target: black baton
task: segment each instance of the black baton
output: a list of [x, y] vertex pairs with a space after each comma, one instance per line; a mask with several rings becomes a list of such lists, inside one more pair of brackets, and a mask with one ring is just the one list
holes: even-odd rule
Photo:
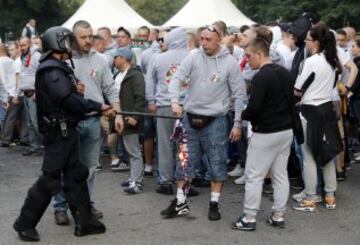
[[153, 117], [161, 118], [172, 119], [182, 119], [182, 117], [170, 116], [161, 115], [150, 113], [135, 112], [121, 111], [122, 112], [117, 112], [116, 114], [132, 116], [141, 116], [146, 117], [144, 116]]

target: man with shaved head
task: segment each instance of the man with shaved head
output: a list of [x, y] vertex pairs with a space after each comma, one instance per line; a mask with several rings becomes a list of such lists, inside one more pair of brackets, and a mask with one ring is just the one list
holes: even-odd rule
[[24, 156], [37, 155], [41, 155], [42, 137], [38, 129], [37, 110], [36, 106], [35, 85], [35, 74], [39, 64], [39, 60], [41, 56], [36, 47], [31, 47], [31, 41], [28, 37], [24, 37], [20, 39], [19, 45], [21, 52], [20, 84], [17, 90], [16, 96], [24, 95], [24, 105], [26, 112], [27, 116], [27, 120], [29, 139], [30, 148], [23, 153]]

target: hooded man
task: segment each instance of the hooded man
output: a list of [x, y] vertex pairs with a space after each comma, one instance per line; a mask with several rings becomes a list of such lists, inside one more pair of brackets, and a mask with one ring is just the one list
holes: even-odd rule
[[[149, 104], [148, 107], [150, 112], [159, 114], [160, 115], [169, 116], [173, 115], [171, 108], [171, 104], [168, 90], [169, 84], [182, 60], [187, 56], [189, 52], [187, 49], [187, 32], [182, 28], [176, 28], [165, 35], [164, 40], [168, 50], [167, 51], [156, 56], [152, 61], [153, 62], [151, 71], [149, 71], [146, 77], [146, 98]], [[156, 192], [163, 194], [170, 195], [174, 193], [171, 185], [174, 179], [175, 158], [174, 151], [175, 145], [169, 140], [174, 128], [175, 120], [173, 120], [158, 118], [156, 128], [157, 126], [158, 163], [158, 166], [160, 178], [160, 185]]]

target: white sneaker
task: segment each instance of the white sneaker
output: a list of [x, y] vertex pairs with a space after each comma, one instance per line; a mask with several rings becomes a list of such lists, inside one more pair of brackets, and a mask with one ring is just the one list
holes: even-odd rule
[[245, 185], [246, 181], [246, 179], [245, 175], [242, 176], [234, 180], [234, 184], [239, 185]]
[[237, 164], [235, 168], [232, 171], [228, 172], [228, 175], [231, 177], [239, 177], [243, 175], [244, 173], [244, 169], [239, 165], [241, 164]]
[[[302, 192], [295, 194], [292, 196], [293, 200], [300, 203], [303, 199], [305, 199], [306, 196], [305, 191], [304, 189]], [[314, 196], [314, 200], [317, 204], [318, 203], [322, 202], [322, 198], [321, 195], [316, 195]]]
[[116, 166], [119, 165], [119, 159], [115, 159], [111, 161], [111, 168]]
[[111, 170], [114, 171], [125, 171], [130, 170], [130, 166], [126, 163], [122, 162], [118, 163], [117, 165], [111, 166]]

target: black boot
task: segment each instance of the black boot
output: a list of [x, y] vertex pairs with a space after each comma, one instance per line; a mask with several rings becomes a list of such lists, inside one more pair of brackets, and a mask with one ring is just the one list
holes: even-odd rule
[[97, 234], [101, 234], [106, 232], [106, 228], [104, 224], [96, 219], [92, 219], [90, 223], [91, 224], [85, 225], [87, 226], [81, 225], [75, 225], [75, 230], [74, 235], [77, 236], [84, 236]]
[[40, 241], [39, 235], [35, 228], [38, 223], [43, 215], [49, 204], [51, 200], [53, 194], [48, 190], [46, 188], [48, 182], [45, 176], [41, 176], [29, 190], [27, 196], [25, 200], [19, 216], [13, 226], [13, 227], [18, 234], [21, 240], [26, 241]]
[[38, 233], [36, 229], [35, 228], [23, 229], [19, 227], [17, 223], [19, 221], [16, 221], [13, 226], [14, 230], [17, 232], [20, 239], [20, 240], [25, 241], [40, 241], [40, 238]]

